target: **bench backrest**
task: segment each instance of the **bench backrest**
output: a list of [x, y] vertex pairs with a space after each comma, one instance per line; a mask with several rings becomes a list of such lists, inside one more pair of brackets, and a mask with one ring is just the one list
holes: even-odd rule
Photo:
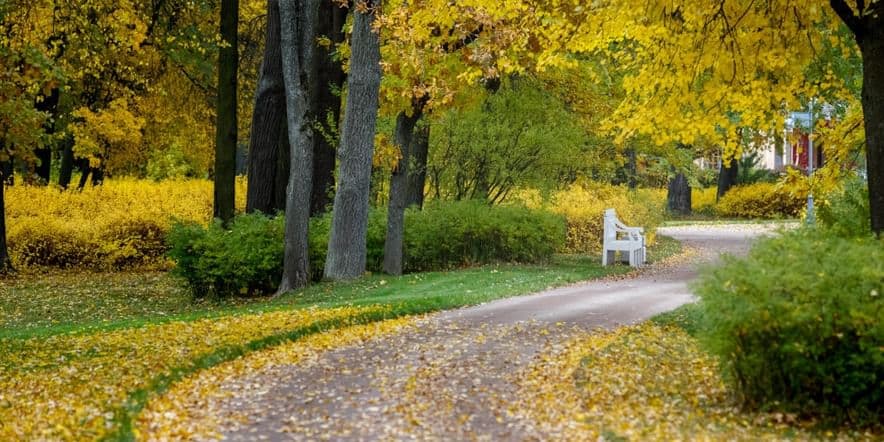
[[617, 226], [618, 220], [616, 214], [615, 209], [606, 209], [604, 213], [604, 234], [604, 241], [610, 241], [617, 240]]

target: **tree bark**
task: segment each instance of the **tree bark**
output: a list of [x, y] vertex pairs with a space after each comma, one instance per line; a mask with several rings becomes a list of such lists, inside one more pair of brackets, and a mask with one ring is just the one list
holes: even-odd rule
[[404, 214], [407, 204], [409, 165], [411, 159], [410, 150], [416, 125], [421, 117], [423, 103], [415, 103], [411, 110], [411, 116], [403, 111], [398, 114], [395, 129], [395, 141], [401, 152], [401, 158], [391, 174], [386, 235], [385, 239], [383, 268], [384, 272], [393, 275], [401, 275], [403, 270]]
[[284, 268], [278, 294], [306, 286], [309, 282], [308, 235], [312, 178], [313, 150], [312, 130], [309, 121], [308, 88], [309, 83], [307, 70], [311, 65], [314, 54], [315, 27], [320, 0], [280, 0], [282, 70], [285, 86], [287, 129], [290, 151], [290, 165], [285, 214]]
[[237, 130], [237, 82], [238, 60], [238, 0], [221, 0], [221, 12], [220, 35], [226, 46], [219, 49], [218, 68], [218, 79], [216, 111], [216, 134], [214, 172], [214, 217], [219, 218], [226, 223], [234, 217], [235, 191], [235, 168], [236, 148], [238, 137]]
[[669, 182], [667, 195], [668, 209], [671, 213], [679, 215], [691, 215], [691, 189], [684, 172], [678, 172]]
[[[6, 274], [14, 271], [8, 250], [6, 230], [5, 199], [5, 188], [8, 177], [4, 170], [0, 170], [0, 274]], [[0, 150], [4, 149], [0, 146]]]
[[[337, 128], [340, 120], [341, 102], [340, 92], [343, 88], [345, 77], [340, 60], [335, 59], [332, 53], [334, 46], [330, 47], [316, 46], [315, 64], [316, 68], [316, 80], [311, 102], [312, 117], [322, 132], [314, 137], [313, 189], [311, 199], [311, 216], [325, 213], [331, 205], [335, 182], [334, 171], [336, 161], [334, 140], [329, 137]], [[343, 29], [348, 9], [339, 7], [334, 1], [321, 1], [317, 33], [326, 36], [334, 45], [343, 42], [345, 38]]]
[[628, 162], [627, 167], [627, 181], [629, 189], [634, 190], [637, 188], [637, 163], [636, 152], [634, 148], [629, 148], [627, 151]]
[[409, 207], [415, 206], [419, 208], [423, 208], [427, 173], [427, 167], [430, 131], [430, 124], [425, 117], [423, 123], [419, 123], [412, 138], [410, 152], [413, 161], [409, 164], [408, 183], [408, 188], [406, 206]]
[[[259, 212], [272, 215], [285, 208], [279, 205], [278, 195], [285, 195], [284, 188], [287, 182], [287, 176], [280, 180], [276, 176], [279, 170], [280, 152], [288, 149], [288, 139], [285, 127], [286, 110], [284, 81], [282, 73], [282, 59], [280, 45], [280, 13], [278, 0], [267, 0], [267, 23], [263, 59], [256, 92], [249, 147], [248, 182], [246, 202], [246, 212]], [[283, 190], [279, 192], [278, 185], [281, 180]]]
[[69, 136], [64, 140], [61, 154], [60, 171], [58, 181], [58, 185], [63, 189], [68, 189], [72, 178], [74, 164], [75, 160], [74, 156], [73, 147], [74, 142], [73, 138]]
[[365, 4], [369, 9], [363, 12], [354, 11], [348, 91], [340, 148], [339, 183], [334, 199], [333, 216], [324, 274], [327, 279], [340, 280], [357, 278], [364, 273], [366, 266], [366, 238], [371, 172], [379, 99], [379, 91], [381, 76], [379, 35], [372, 29], [379, 0], [366, 0]]
[[866, 156], [870, 209], [870, 222], [872, 231], [880, 238], [884, 229], [884, 2], [862, 2], [864, 9], [857, 15], [845, 0], [830, 0], [830, 5], [852, 32], [859, 46], [863, 62], [863, 79], [862, 102], [864, 117], [866, 141]]
[[717, 199], [722, 198], [726, 193], [730, 189], [737, 184], [738, 168], [739, 161], [735, 158], [728, 163], [722, 160], [718, 182]]

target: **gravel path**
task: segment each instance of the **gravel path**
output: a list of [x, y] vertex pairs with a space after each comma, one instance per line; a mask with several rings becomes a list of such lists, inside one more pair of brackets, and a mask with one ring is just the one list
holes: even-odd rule
[[597, 281], [433, 315], [392, 336], [330, 351], [306, 363], [274, 368], [229, 381], [220, 386], [225, 395], [208, 403], [209, 412], [226, 423], [220, 430], [228, 440], [541, 440], [555, 439], [555, 429], [537, 429], [513, 407], [519, 397], [514, 377], [535, 358], [554, 353], [568, 338], [591, 329], [635, 323], [693, 300], [686, 284], [695, 277], [697, 264], [713, 260], [723, 252], [743, 254], [755, 236], [774, 230], [775, 226], [747, 225], [712, 225], [663, 228], [659, 232], [683, 241], [691, 258], [660, 266], [652, 266], [627, 279]]

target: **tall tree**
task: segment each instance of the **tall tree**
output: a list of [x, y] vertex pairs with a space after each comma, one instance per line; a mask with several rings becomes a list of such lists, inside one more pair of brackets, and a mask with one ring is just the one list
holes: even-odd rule
[[351, 48], [350, 69], [348, 77], [348, 87], [340, 150], [339, 181], [334, 200], [332, 223], [324, 272], [325, 277], [333, 280], [352, 279], [362, 275], [366, 267], [366, 239], [371, 172], [381, 76], [379, 36], [372, 27], [380, 6], [380, 0], [361, 0], [355, 4]]
[[409, 114], [402, 111], [397, 117], [395, 128], [395, 142], [401, 153], [400, 159], [391, 174], [390, 185], [386, 234], [385, 239], [383, 266], [384, 272], [393, 275], [401, 275], [403, 270], [404, 214], [407, 205], [409, 170], [409, 164], [411, 160], [411, 150], [415, 128], [422, 115], [426, 99], [416, 99]]
[[408, 190], [406, 200], [406, 207], [413, 207], [422, 208], [424, 203], [425, 190], [427, 174], [427, 168], [430, 139], [430, 124], [425, 117], [422, 123], [419, 122], [411, 141], [411, 146], [409, 150], [412, 160], [409, 164], [408, 183]]
[[347, 15], [348, 9], [342, 7], [332, 0], [321, 1], [317, 26], [317, 34], [327, 39], [328, 44], [316, 46], [314, 60], [315, 84], [311, 85], [311, 113], [314, 125], [320, 132], [314, 139], [313, 189], [311, 200], [311, 216], [326, 212], [331, 204], [335, 182], [334, 171], [336, 159], [335, 138], [333, 134], [337, 131], [341, 112], [341, 94], [346, 76], [340, 58], [334, 52], [337, 46], [344, 42], [345, 36], [343, 28]]
[[309, 283], [309, 272], [308, 235], [313, 167], [313, 135], [309, 119], [308, 88], [310, 83], [309, 70], [313, 62], [315, 33], [319, 0], [280, 0], [282, 70], [285, 83], [285, 92], [288, 139], [290, 148], [290, 163], [289, 178], [286, 192], [284, 266], [282, 279], [278, 293], [283, 293], [293, 289], [305, 286]]
[[221, 10], [220, 35], [224, 45], [219, 49], [216, 118], [216, 129], [214, 175], [214, 200], [213, 209], [214, 217], [219, 218], [226, 223], [233, 218], [235, 205], [235, 172], [236, 152], [238, 136], [237, 109], [238, 32], [239, 0], [221, 0]]
[[258, 81], [251, 127], [248, 162], [248, 173], [249, 181], [247, 189], [246, 211], [251, 213], [256, 211], [269, 214], [285, 209], [277, 204], [278, 185], [280, 181], [285, 185], [287, 180], [277, 180], [277, 169], [288, 170], [278, 166], [281, 149], [288, 149], [286, 118], [285, 85], [283, 75], [283, 63], [280, 46], [280, 19], [279, 0], [267, 0], [267, 20], [263, 60]]
[[680, 170], [670, 180], [667, 192], [667, 207], [669, 212], [680, 215], [689, 215], [691, 212], [691, 188], [684, 171]]
[[870, 207], [871, 228], [879, 237], [884, 231], [884, 1], [872, 0], [867, 3], [863, 0], [857, 0], [853, 8], [845, 0], [830, 0], [831, 7], [852, 32], [859, 47], [863, 62], [863, 78], [862, 101], [866, 138], [866, 153]]

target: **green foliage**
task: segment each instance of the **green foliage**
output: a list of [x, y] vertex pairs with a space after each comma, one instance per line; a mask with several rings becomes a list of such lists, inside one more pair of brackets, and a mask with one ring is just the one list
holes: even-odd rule
[[[519, 207], [495, 207], [479, 201], [432, 204], [423, 211], [410, 210], [406, 215], [405, 265], [406, 271], [428, 271], [495, 262], [519, 262], [528, 263], [548, 261], [565, 240], [565, 222], [558, 216], [547, 212]], [[222, 296], [268, 292], [276, 288], [282, 272], [284, 227], [282, 217], [270, 218], [258, 214], [239, 216], [227, 231], [217, 222], [206, 228], [194, 223], [177, 223], [168, 235], [169, 255], [178, 264], [172, 272], [186, 280], [196, 296], [213, 295]], [[331, 222], [331, 213], [311, 220], [309, 240], [310, 268], [314, 281], [322, 278]], [[373, 272], [381, 271], [386, 227], [385, 209], [372, 209], [369, 215], [367, 238], [367, 269]]]
[[832, 234], [843, 237], [861, 237], [871, 235], [869, 193], [867, 184], [862, 179], [853, 179], [846, 183], [843, 191], [829, 197], [824, 203], [820, 204], [817, 215], [819, 221]]
[[549, 260], [553, 253], [564, 245], [565, 235], [565, 223], [562, 217], [545, 211], [533, 210], [518, 206], [489, 206], [485, 201], [472, 201], [431, 204], [422, 211], [412, 209], [406, 214], [405, 255], [405, 268], [409, 271], [418, 271], [450, 268], [492, 262], [544, 262]]
[[226, 230], [218, 221], [205, 228], [197, 224], [181, 223], [173, 225], [168, 237], [170, 247], [169, 256], [178, 263], [172, 273], [184, 278], [196, 296], [241, 294], [246, 295], [271, 291], [276, 288], [281, 272], [284, 227], [281, 219], [274, 221], [262, 215], [250, 214], [237, 217]]
[[884, 413], [884, 390], [881, 383], [884, 372], [884, 299], [884, 249], [881, 242], [870, 240], [847, 240], [808, 229], [783, 234], [779, 237], [759, 242], [745, 259], [725, 257], [723, 266], [705, 272], [695, 289], [701, 298], [703, 325], [700, 337], [721, 360], [727, 377], [747, 405], [759, 407], [782, 408], [835, 421], [872, 424]]
[[738, 170], [737, 183], [747, 185], [761, 182], [772, 183], [776, 181], [778, 177], [775, 173], [769, 170], [759, 167], [761, 161], [761, 157], [758, 152], [751, 152], [740, 159], [738, 163]]
[[715, 211], [719, 216], [757, 219], [794, 218], [800, 216], [805, 206], [807, 197], [805, 193], [793, 191], [774, 184], [761, 182], [755, 184], [738, 186], [731, 189], [723, 196], [715, 207]]
[[[525, 78], [505, 84], [499, 91], [489, 96], [480, 104], [464, 110], [454, 110], [446, 113], [433, 125], [428, 170], [428, 177], [434, 196], [446, 199], [486, 199], [493, 202], [504, 201], [512, 189], [520, 187], [553, 188], [582, 174], [580, 159], [592, 154], [588, 138], [576, 116], [559, 100]], [[588, 160], [585, 167], [598, 167], [598, 163], [591, 165]]]

